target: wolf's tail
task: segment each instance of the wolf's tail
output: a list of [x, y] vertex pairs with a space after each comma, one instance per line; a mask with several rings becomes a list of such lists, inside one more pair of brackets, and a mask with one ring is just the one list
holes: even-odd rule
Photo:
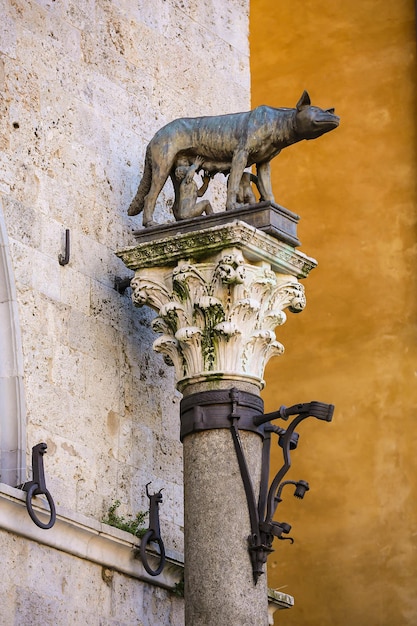
[[138, 214], [142, 212], [144, 207], [144, 200], [149, 191], [151, 186], [152, 174], [152, 170], [151, 159], [148, 145], [146, 152], [145, 159], [144, 172], [137, 191], [135, 196], [130, 205], [128, 211], [128, 216], [133, 216]]

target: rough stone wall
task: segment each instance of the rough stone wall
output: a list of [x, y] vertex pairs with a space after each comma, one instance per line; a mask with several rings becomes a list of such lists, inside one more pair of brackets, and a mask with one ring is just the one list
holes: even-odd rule
[[8, 534], [0, 532], [0, 541], [3, 569], [9, 573], [1, 579], [0, 586], [2, 597], [2, 607], [0, 611], [0, 624], [17, 624], [21, 626], [47, 626], [86, 624], [93, 626], [180, 626], [183, 622], [181, 601], [166, 590], [144, 583], [139, 584], [133, 579], [116, 571], [80, 559], [70, 558], [32, 541], [12, 540]]
[[[119, 295], [113, 288], [115, 277], [129, 274], [113, 251], [134, 243], [132, 231], [141, 226], [141, 218], [129, 218], [126, 212], [140, 178], [146, 144], [158, 128], [178, 116], [234, 112], [250, 108], [247, 34], [248, 0], [82, 0], [1, 0], [0, 59], [0, 194], [15, 279], [21, 329], [27, 418], [27, 464], [32, 446], [43, 440], [49, 445], [45, 461], [47, 484], [57, 504], [99, 520], [117, 498], [121, 501], [120, 512], [127, 515], [149, 506], [143, 487], [152, 480], [152, 489], [164, 488], [161, 522], [166, 548], [182, 552], [182, 451], [179, 439], [179, 394], [174, 391], [173, 372], [152, 349], [151, 311], [133, 309], [129, 295]], [[158, 201], [155, 220], [170, 220], [171, 190], [168, 185]], [[62, 253], [65, 229], [70, 229], [71, 253], [69, 264], [61, 267], [57, 256]], [[224, 183], [219, 182], [213, 192], [214, 200], [224, 197]]]

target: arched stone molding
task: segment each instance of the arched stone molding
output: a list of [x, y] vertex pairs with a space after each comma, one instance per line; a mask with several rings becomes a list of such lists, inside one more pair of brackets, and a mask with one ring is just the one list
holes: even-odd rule
[[26, 418], [23, 382], [23, 358], [16, 292], [7, 235], [2, 206], [0, 198], [0, 482], [15, 486], [23, 482], [26, 477], [25, 461], [26, 441]]

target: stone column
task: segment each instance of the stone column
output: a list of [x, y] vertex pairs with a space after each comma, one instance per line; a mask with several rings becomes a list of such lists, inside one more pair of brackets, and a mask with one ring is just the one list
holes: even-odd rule
[[178, 389], [183, 393], [181, 435], [184, 446], [185, 609], [187, 626], [254, 626], [267, 626], [268, 618], [266, 574], [254, 577], [248, 547], [251, 525], [246, 496], [231, 429], [232, 414], [236, 414], [240, 438], [247, 462], [253, 489], [256, 498], [260, 481], [262, 437], [251, 425], [254, 415], [263, 413], [263, 405], [260, 396], [265, 365], [271, 356], [283, 354], [284, 347], [276, 340], [275, 329], [286, 321], [285, 308], [297, 313], [305, 307], [304, 289], [297, 279], [306, 276], [315, 264], [314, 260], [295, 250], [293, 243], [272, 236], [245, 222], [224, 216], [224, 223], [206, 227], [211, 222], [194, 222], [194, 231], [173, 233], [169, 237], [161, 227], [158, 234], [142, 232], [137, 246], [118, 253], [128, 267], [136, 271], [131, 283], [133, 303], [138, 306], [149, 305], [159, 314], [152, 326], [161, 334], [153, 345], [175, 369]]

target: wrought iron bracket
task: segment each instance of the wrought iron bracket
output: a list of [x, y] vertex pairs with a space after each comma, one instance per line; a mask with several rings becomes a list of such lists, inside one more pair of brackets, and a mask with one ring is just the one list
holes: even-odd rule
[[[296, 449], [299, 437], [295, 429], [304, 419], [311, 416], [323, 421], [331, 421], [335, 406], [315, 401], [294, 405], [290, 407], [281, 406], [279, 410], [271, 413], [263, 414], [263, 401], [259, 396], [233, 388], [222, 390], [212, 390], [193, 394], [184, 398], [181, 402], [181, 441], [190, 434], [212, 429], [226, 428], [230, 430], [246, 496], [250, 523], [250, 534], [248, 538], [248, 550], [250, 555], [255, 585], [264, 570], [268, 555], [272, 552], [273, 539], [295, 541], [287, 536], [292, 527], [285, 522], [278, 522], [273, 520], [278, 504], [282, 501], [281, 495], [286, 484], [295, 486], [294, 496], [302, 499], [309, 488], [308, 482], [302, 481], [283, 480], [291, 466], [290, 451]], [[256, 500], [255, 491], [239, 434], [240, 430], [255, 432], [263, 438], [261, 474], [258, 501]], [[278, 443], [283, 451], [283, 464], [268, 489], [270, 462], [270, 450], [272, 433], [278, 435]], [[272, 420], [279, 419], [286, 421], [292, 416], [296, 416], [286, 429], [272, 424]]]
[[[22, 485], [22, 489], [27, 492], [26, 499], [26, 506], [29, 514], [34, 523], [39, 527], [43, 529], [49, 529], [55, 524], [56, 518], [56, 511], [54, 502], [52, 497], [46, 486], [44, 470], [43, 456], [47, 450], [47, 443], [39, 443], [32, 448], [32, 459], [33, 477], [32, 481], [27, 482]], [[45, 495], [50, 509], [50, 518], [48, 522], [44, 523], [38, 518], [33, 509], [32, 501], [33, 497], [38, 495]]]
[[[278, 504], [282, 501], [281, 495], [284, 486], [291, 484], [295, 486], [294, 496], [302, 499], [309, 488], [308, 482], [301, 480], [297, 481], [283, 480], [291, 466], [290, 451], [296, 449], [299, 436], [294, 430], [306, 417], [315, 417], [320, 420], [330, 422], [333, 416], [334, 405], [313, 401], [313, 402], [294, 405], [290, 407], [281, 406], [278, 411], [256, 418], [256, 423], [264, 425], [264, 435], [262, 458], [262, 468], [260, 490], [258, 504], [258, 511], [260, 535], [258, 543], [249, 548], [254, 551], [256, 561], [253, 569], [255, 584], [261, 568], [266, 561], [266, 557], [272, 550], [273, 537], [283, 540], [287, 539], [293, 542], [292, 537], [284, 537], [281, 535], [290, 533], [291, 526], [284, 522], [272, 521]], [[272, 434], [277, 434], [278, 442], [283, 451], [283, 464], [277, 473], [268, 490], [268, 483], [270, 464], [270, 447]], [[297, 415], [285, 430], [270, 423], [272, 419], [280, 418], [286, 420], [293, 415]]]
[[[159, 492], [152, 494], [149, 493], [148, 487], [150, 483], [146, 483], [146, 493], [150, 501], [149, 516], [149, 527], [142, 538], [140, 546], [140, 554], [142, 563], [145, 569], [150, 575], [155, 576], [159, 575], [162, 571], [165, 565], [166, 560], [164, 543], [161, 537], [159, 517], [159, 504], [162, 503], [162, 498], [161, 489]], [[157, 568], [153, 570], [149, 563], [146, 551], [147, 545], [152, 542], [155, 542], [159, 548], [159, 563]]]

